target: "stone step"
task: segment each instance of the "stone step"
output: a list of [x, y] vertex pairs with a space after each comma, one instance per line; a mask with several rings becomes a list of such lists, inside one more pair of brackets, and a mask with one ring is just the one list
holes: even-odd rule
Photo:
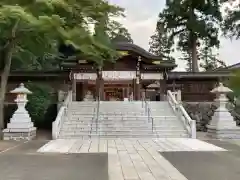
[[[64, 122], [63, 125], [63, 127], [72, 127], [77, 128], [88, 127], [95, 126], [93, 127], [99, 126], [97, 127], [114, 128], [137, 128], [137, 127], [141, 128], [148, 127], [152, 127], [152, 125], [151, 123], [127, 123], [129, 122], [123, 123], [119, 123], [107, 122], [103, 122], [97, 123], [93, 122], [85, 123], [87, 122], [82, 123], [78, 123]], [[183, 128], [184, 126], [180, 123], [170, 123], [172, 124], [167, 123], [168, 124], [164, 123], [160, 124], [153, 124], [154, 127], [157, 128], [163, 129], [174, 128]]]
[[140, 134], [138, 135], [95, 135], [81, 134], [83, 135], [73, 136], [64, 136], [60, 135], [59, 139], [86, 139], [84, 138], [88, 139], [90, 137], [94, 138], [98, 137], [103, 138], [187, 138], [190, 137], [186, 134], [179, 134], [175, 135], [174, 133], [174, 135], [170, 134], [158, 135], [159, 134], [145, 135]]
[[[102, 118], [115, 119], [133, 119], [131, 118], [136, 119], [144, 119], [148, 118], [149, 116], [143, 115], [139, 116], [122, 115], [110, 115], [106, 116], [100, 115], [99, 118], [104, 119]], [[159, 120], [164, 119], [164, 120], [179, 119], [176, 116], [150, 116], [150, 117], [156, 119], [161, 119]], [[75, 115], [71, 114], [70, 116], [69, 114], [69, 118], [78, 118], [76, 119], [83, 118], [92, 118], [97, 116], [91, 115], [81, 115], [83, 114], [79, 115]]]
[[118, 112], [120, 113], [114, 112], [101, 112], [100, 110], [99, 114], [102, 116], [144, 116], [145, 114], [143, 111], [142, 113], [138, 112], [133, 113], [131, 112]]
[[161, 135], [172, 134], [170, 135], [183, 134], [187, 134], [186, 131], [182, 130], [172, 130], [158, 131], [154, 130], [152, 133], [152, 130], [145, 130], [131, 131], [117, 130], [107, 131], [99, 130], [97, 131], [94, 129], [90, 130], [86, 130], [76, 131], [61, 131], [61, 133], [60, 134], [64, 136], [65, 135], [73, 135], [73, 136], [81, 134], [94, 134], [109, 135], [128, 135], [133, 135], [137, 134], [146, 135], [156, 134]]
[[[94, 126], [98, 125], [100, 127], [104, 127], [113, 128], [117, 127], [119, 128], [123, 127], [122, 128], [126, 127], [131, 128], [140, 127], [138, 128], [147, 127], [152, 127], [152, 124], [150, 123], [133, 124], [121, 123], [118, 124], [114, 123], [97, 123], [99, 124], [92, 122], [94, 123], [66, 123], [66, 121], [63, 125], [63, 127], [83, 127]], [[171, 124], [166, 124], [162, 123], [164, 124], [153, 124], [154, 127], [159, 128], [176, 128], [183, 127], [183, 125], [181, 124], [174, 123], [170, 125]]]
[[181, 136], [186, 135], [188, 134], [184, 131], [154, 131], [152, 132], [151, 130], [147, 131], [97, 131], [91, 130], [93, 131], [62, 131], [60, 134], [60, 136], [64, 137], [65, 136], [70, 136], [75, 137], [73, 136], [91, 135], [91, 134], [93, 135], [97, 134], [102, 135], [121, 136], [137, 136], [135, 135], [141, 136], [145, 136], [145, 137], [153, 135], [164, 136], [171, 136], [176, 135]]
[[[125, 127], [105, 127], [97, 126], [97, 128], [101, 131], [114, 131], [118, 130], [127, 131], [132, 131], [141, 130], [139, 131], [146, 130], [151, 130], [152, 128], [152, 126], [144, 127], [131, 127], [133, 126]], [[94, 125], [92, 126], [79, 127], [73, 126], [66, 126], [62, 127], [61, 131], [76, 131], [80, 130], [80, 131], [84, 130], [89, 131], [94, 129], [94, 130], [96, 129], [96, 125]], [[185, 131], [183, 127], [157, 127], [153, 126], [154, 130], [159, 131], [166, 131], [164, 130], [173, 131]]]
[[128, 123], [126, 122], [135, 123], [152, 123], [152, 121], [155, 125], [162, 124], [170, 124], [174, 123], [181, 124], [183, 123], [181, 121], [176, 119], [167, 120], [161, 119], [163, 120], [157, 119], [159, 120], [153, 119], [146, 119], [148, 118], [142, 119], [113, 119], [100, 119], [92, 118], [87, 119], [71, 118], [72, 119], [67, 119], [63, 122], [82, 123], [97, 123], [95, 122], [102, 123], [107, 122], [107, 123], [111, 122], [112, 123]]

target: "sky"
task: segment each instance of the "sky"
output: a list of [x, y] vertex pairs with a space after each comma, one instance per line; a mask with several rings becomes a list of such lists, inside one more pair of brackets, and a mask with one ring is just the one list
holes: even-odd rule
[[[128, 30], [135, 44], [147, 50], [149, 49], [149, 44], [150, 36], [154, 33], [159, 12], [164, 8], [165, 4], [165, 0], [108, 0], [110, 3], [118, 5], [124, 8], [126, 17], [124, 18], [118, 18], [117, 20], [125, 26]], [[234, 40], [232, 41], [227, 39], [221, 38], [221, 45], [219, 51], [220, 59], [224, 61], [227, 65], [231, 65], [240, 62], [240, 41]], [[176, 63], [178, 64], [178, 68], [174, 70], [182, 71], [186, 70], [185, 69], [185, 64], [181, 61], [178, 60], [181, 54], [177, 53], [173, 55], [177, 58]]]

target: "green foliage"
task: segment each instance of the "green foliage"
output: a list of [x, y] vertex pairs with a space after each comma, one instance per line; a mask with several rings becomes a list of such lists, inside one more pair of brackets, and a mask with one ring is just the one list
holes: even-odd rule
[[171, 56], [171, 52], [173, 52], [173, 46], [174, 42], [173, 40], [169, 38], [169, 35], [166, 29], [164, 29], [164, 25], [160, 22], [162, 21], [158, 21], [156, 29], [155, 34], [151, 36], [150, 44], [150, 48], [149, 51], [154, 54], [161, 57], [163, 61], [164, 60], [170, 60], [175, 61], [175, 59]]
[[32, 93], [31, 95], [28, 95], [28, 99], [29, 101], [26, 107], [33, 121], [37, 127], [43, 127], [47, 120], [51, 125], [51, 118], [53, 117], [47, 117], [45, 116], [48, 110], [49, 106], [53, 104], [54, 100], [52, 96], [53, 89], [51, 87], [42, 84], [40, 85], [33, 83], [27, 83], [26, 86]]
[[234, 94], [234, 96], [239, 98], [240, 96], [240, 70], [235, 70], [232, 72], [233, 76], [229, 79], [228, 83], [227, 81], [229, 87], [233, 90]]
[[115, 42], [124, 42], [133, 43], [133, 39], [132, 39], [130, 34], [127, 29], [120, 24], [121, 23], [115, 22], [111, 22], [113, 23], [109, 24], [108, 31], [108, 35], [111, 40]]
[[[104, 17], [108, 24], [115, 22], [107, 20], [111, 17], [121, 15], [122, 9], [118, 7], [110, 5], [105, 1], [101, 0], [76, 1], [76, 0], [71, 1], [63, 0], [39, 0], [35, 1], [29, 0], [9, 0], [9, 1], [0, 1], [0, 31], [1, 35], [0, 40], [0, 50], [4, 51], [10, 43], [14, 42], [13, 60], [17, 60], [15, 64], [31, 64], [30, 68], [38, 68], [50, 59], [52, 60], [59, 56], [58, 51], [58, 42], [61, 41], [67, 44], [71, 44], [80, 53], [90, 57], [94, 55], [93, 60], [98, 61], [103, 56], [108, 58], [116, 55], [116, 53], [110, 44], [106, 44], [100, 39], [92, 35], [90, 26], [100, 22]], [[17, 27], [13, 34], [13, 27]], [[39, 57], [45, 57], [41, 59], [43, 62], [40, 61]], [[2, 57], [0, 61], [4, 61]], [[27, 63], [20, 63], [24, 61]], [[28, 68], [29, 66], [23, 67]]]
[[212, 48], [205, 46], [203, 47], [201, 47], [201, 49], [199, 51], [200, 67], [204, 69], [204, 71], [208, 71], [216, 69], [222, 67], [226, 67], [226, 65], [222, 60], [218, 59], [218, 54], [214, 53], [212, 49]]
[[182, 58], [181, 56], [180, 60], [183, 60], [187, 62], [186, 65], [186, 71], [188, 72], [192, 72], [192, 63], [191, 52], [188, 50], [182, 52]]
[[[108, 20], [112, 17], [122, 15], [122, 9], [116, 6], [110, 5], [106, 0], [1, 0], [0, 5], [0, 68], [1, 72], [0, 103], [0, 129], [3, 129], [3, 112], [4, 102], [8, 78], [11, 69], [38, 70], [38, 69], [57, 68], [60, 60], [61, 61], [60, 55], [58, 49], [60, 43], [73, 46], [79, 54], [86, 57], [98, 64], [102, 64], [107, 60], [115, 60], [118, 54], [110, 42], [109, 37], [105, 35], [107, 28], [99, 28], [100, 23], [104, 23], [103, 27], [108, 26], [115, 21]], [[43, 106], [35, 106], [35, 113], [43, 113]], [[41, 99], [34, 99], [35, 103], [39, 104], [43, 103]], [[95, 27], [95, 32], [92, 32], [91, 26]], [[36, 118], [37, 114], [32, 114]]]
[[225, 15], [222, 27], [222, 31], [223, 31], [225, 36], [232, 38], [240, 39], [240, 1], [236, 0], [230, 0], [232, 1], [224, 0], [220, 0], [222, 1], [222, 5], [226, 8], [224, 10], [226, 15]]
[[219, 2], [218, 0], [207, 1], [205, 0], [166, 0], [166, 6], [164, 10], [159, 14], [159, 18], [164, 26], [164, 29], [167, 29], [170, 34], [171, 39], [177, 38], [178, 47], [185, 52], [186, 46], [191, 52], [192, 64], [197, 64], [197, 48], [200, 44], [200, 40], [202, 40], [210, 47], [218, 46], [219, 44], [218, 36], [219, 28], [219, 24], [222, 19]]

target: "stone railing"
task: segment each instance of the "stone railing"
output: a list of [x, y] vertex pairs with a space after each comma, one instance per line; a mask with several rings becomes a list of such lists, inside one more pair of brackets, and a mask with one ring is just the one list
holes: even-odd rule
[[173, 96], [174, 96], [177, 101], [180, 102], [182, 101], [181, 92], [181, 90], [176, 90], [178, 91], [171, 91]]
[[55, 120], [52, 124], [52, 137], [53, 139], [57, 139], [59, 135], [63, 122], [67, 117], [68, 104], [72, 101], [72, 91], [69, 91], [59, 110], [57, 116]]
[[188, 133], [191, 137], [192, 138], [196, 138], [196, 121], [191, 119], [191, 118], [184, 108], [181, 103], [180, 103], [176, 100], [176, 96], [169, 90], [167, 92], [167, 99], [169, 103], [173, 109], [174, 112], [180, 117], [183, 122], [186, 129], [187, 129]]

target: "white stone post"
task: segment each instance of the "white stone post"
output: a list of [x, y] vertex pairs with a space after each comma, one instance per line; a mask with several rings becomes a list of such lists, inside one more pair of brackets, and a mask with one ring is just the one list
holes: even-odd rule
[[208, 130], [208, 136], [219, 139], [226, 138], [240, 138], [240, 128], [236, 126], [236, 121], [235, 123], [234, 119], [227, 108], [226, 107], [227, 101], [228, 103], [228, 97], [227, 99], [226, 94], [230, 93], [233, 91], [227, 87], [225, 87], [221, 82], [218, 87], [214, 88], [211, 92], [216, 94], [216, 97], [215, 102], [219, 105], [217, 109], [215, 111], [211, 121], [209, 125], [207, 126]]
[[180, 102], [182, 101], [181, 94], [181, 90], [178, 90], [177, 93], [177, 101]]
[[36, 129], [31, 121], [31, 119], [25, 107], [28, 101], [27, 98], [27, 94], [29, 94], [33, 93], [26, 88], [25, 88], [23, 83], [21, 83], [19, 87], [11, 91], [11, 93], [16, 94], [17, 94], [17, 99], [16, 97], [15, 101], [17, 104], [17, 109], [14, 113], [11, 119], [10, 118], [10, 123], [7, 124], [7, 128], [3, 130], [4, 140], [14, 140], [25, 139], [29, 140], [34, 138], [36, 135]]

